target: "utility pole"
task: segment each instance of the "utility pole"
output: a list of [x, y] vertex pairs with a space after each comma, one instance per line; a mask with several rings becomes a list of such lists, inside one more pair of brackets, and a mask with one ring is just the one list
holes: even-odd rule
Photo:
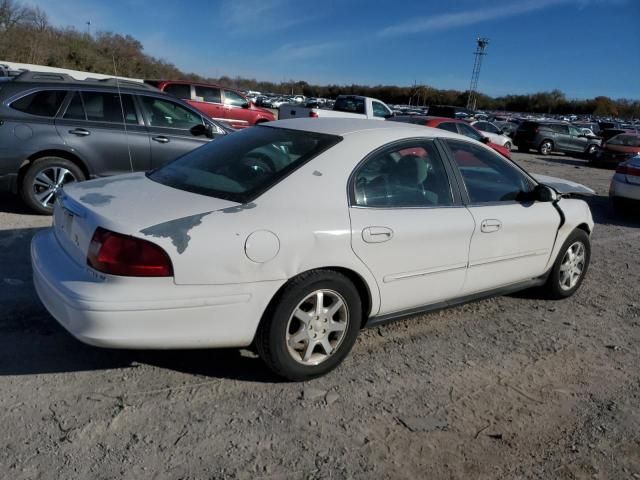
[[481, 66], [483, 57], [488, 54], [484, 51], [489, 43], [489, 38], [478, 37], [476, 41], [477, 45], [476, 51], [474, 53], [474, 65], [471, 80], [467, 105], [467, 109], [471, 110], [475, 110], [477, 102], [477, 87], [479, 79]]
[[86, 22], [87, 28], [87, 35], [90, 36], [91, 36], [91, 24], [90, 20]]

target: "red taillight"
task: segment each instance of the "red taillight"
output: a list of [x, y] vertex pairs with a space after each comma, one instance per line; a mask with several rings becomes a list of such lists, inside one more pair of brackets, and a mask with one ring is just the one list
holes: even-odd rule
[[171, 260], [165, 251], [157, 245], [148, 241], [98, 228], [94, 233], [87, 256], [87, 263], [95, 269], [101, 272], [113, 275], [144, 277], [165, 277], [174, 275]]
[[640, 167], [636, 167], [623, 163], [617, 166], [616, 172], [622, 174], [629, 176], [635, 176], [640, 177]]
[[312, 110], [309, 113], [309, 117], [312, 118], [318, 118], [318, 113]]

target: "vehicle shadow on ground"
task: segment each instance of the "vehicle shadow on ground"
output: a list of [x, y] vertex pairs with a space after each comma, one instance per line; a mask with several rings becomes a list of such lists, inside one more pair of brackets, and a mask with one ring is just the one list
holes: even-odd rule
[[0, 212], [6, 213], [19, 214], [26, 214], [35, 215], [22, 201], [22, 199], [17, 195], [6, 193], [0, 193]]
[[32, 272], [30, 262], [30, 243], [33, 236], [42, 228], [0, 230], [0, 376], [73, 372], [134, 367], [139, 364], [145, 364], [189, 374], [256, 382], [278, 382], [278, 378], [268, 370], [260, 359], [246, 350], [234, 349], [204, 350], [144, 351], [105, 349], [88, 346], [76, 340], [57, 323], [40, 303], [32, 283]]
[[549, 156], [550, 157], [542, 156], [533, 157], [537, 160], [546, 162], [550, 163], [554, 163], [572, 166], [589, 167], [593, 166], [587, 161], [588, 160], [569, 157]]
[[600, 195], [593, 195], [595, 196], [585, 198], [591, 210], [594, 221], [597, 224], [620, 226], [632, 228], [640, 228], [640, 217], [633, 215], [631, 209], [626, 212], [615, 212], [608, 196]]

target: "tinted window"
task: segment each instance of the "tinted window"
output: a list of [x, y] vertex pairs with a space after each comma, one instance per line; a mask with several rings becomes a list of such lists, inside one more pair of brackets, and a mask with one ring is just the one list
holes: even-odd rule
[[497, 134], [499, 133], [499, 129], [495, 126], [492, 124], [488, 122], [480, 122], [474, 125], [477, 129], [487, 132]]
[[224, 103], [227, 105], [236, 106], [242, 106], [247, 103], [246, 99], [240, 95], [232, 91], [226, 90], [224, 91], [225, 99]]
[[574, 136], [577, 136], [582, 134], [582, 132], [576, 128], [572, 126], [569, 126], [569, 133]]
[[365, 114], [365, 103], [363, 98], [355, 97], [339, 97], [336, 101], [333, 110], [352, 113]]
[[561, 134], [569, 134], [569, 130], [567, 125], [553, 124], [544, 126], [548, 129], [550, 129], [556, 133]]
[[165, 92], [177, 98], [184, 99], [191, 99], [191, 86], [187, 84], [170, 84], [165, 86], [164, 91]]
[[279, 128], [261, 127], [254, 127], [218, 139], [183, 156], [150, 174], [149, 178], [160, 183], [179, 189], [244, 203], [268, 189], [287, 175], [323, 151], [339, 142], [341, 137]]
[[62, 102], [66, 95], [67, 91], [55, 90], [46, 90], [33, 93], [25, 96], [15, 101], [11, 105], [11, 107], [19, 111], [34, 115], [45, 117], [54, 117], [59, 109]]
[[484, 138], [482, 134], [472, 127], [464, 123], [458, 123], [457, 125], [460, 133], [465, 136], [473, 139], [481, 142]]
[[354, 178], [354, 197], [356, 205], [370, 207], [411, 207], [442, 206], [451, 205], [453, 201], [450, 185], [443, 163], [432, 143], [421, 143], [411, 146], [404, 146], [375, 155], [358, 168]]
[[472, 203], [481, 203], [511, 201], [517, 200], [522, 192], [529, 192], [533, 189], [534, 185], [518, 168], [486, 148], [466, 142], [451, 140], [446, 140], [452, 152], [455, 162], [459, 168]]
[[188, 130], [194, 126], [203, 123], [201, 116], [178, 104], [170, 101], [152, 97], [144, 96], [140, 96], [144, 113], [150, 126], [159, 127], [182, 129]]
[[64, 115], [64, 119], [86, 120], [86, 117], [82, 100], [81, 96], [79, 92], [75, 92], [71, 101]]
[[195, 90], [196, 100], [214, 103], [221, 103], [221, 92], [219, 88], [207, 87], [199, 86], [195, 86]]
[[437, 128], [449, 131], [455, 133], [459, 133], [456, 124], [452, 122], [443, 122], [445, 123], [440, 123], [437, 127]]
[[390, 114], [389, 110], [382, 104], [379, 102], [374, 101], [373, 104], [373, 115], [376, 117], [381, 117], [383, 118]]
[[117, 93], [103, 92], [83, 92], [81, 93], [87, 120], [114, 123], [123, 123], [123, 116], [127, 123], [134, 124], [138, 122], [137, 116], [131, 95], [118, 95]]
[[640, 136], [628, 134], [620, 134], [610, 139], [607, 143], [610, 145], [615, 145], [633, 147], [640, 147]]

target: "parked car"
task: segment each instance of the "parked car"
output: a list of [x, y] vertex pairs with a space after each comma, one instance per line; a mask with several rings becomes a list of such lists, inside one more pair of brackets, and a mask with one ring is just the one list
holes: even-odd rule
[[353, 95], [342, 95], [337, 97], [332, 109], [308, 108], [300, 106], [289, 105], [279, 110], [279, 119], [300, 118], [304, 118], [308, 117], [315, 118], [322, 117], [341, 118], [345, 117], [366, 119], [383, 120], [393, 116], [391, 109], [381, 101], [373, 98]]
[[518, 127], [518, 124], [508, 121], [494, 121], [493, 123], [506, 135], [512, 139]]
[[474, 116], [474, 112], [465, 108], [456, 106], [446, 105], [434, 105], [430, 106], [428, 112], [430, 116], [438, 117], [457, 118], [461, 119], [464, 118], [469, 118]]
[[640, 154], [640, 134], [632, 133], [622, 133], [611, 138], [603, 144], [597, 155], [593, 160], [596, 162], [615, 166], [619, 163], [628, 160], [636, 155]]
[[145, 80], [146, 83], [150, 84], [167, 93], [185, 101], [214, 120], [223, 120], [228, 122], [235, 128], [239, 129], [265, 122], [276, 120], [275, 116], [271, 111], [257, 106], [239, 92], [229, 88], [211, 84], [206, 84], [183, 81]]
[[120, 80], [80, 81], [63, 74], [41, 75], [37, 72], [27, 72], [2, 85], [0, 93], [0, 189], [20, 194], [27, 205], [34, 211], [44, 214], [51, 214], [56, 193], [66, 184], [87, 179], [134, 171], [144, 171], [156, 168], [185, 153], [231, 131], [227, 127], [207, 118], [192, 107], [145, 84]]
[[640, 154], [638, 154], [618, 164], [616, 172], [611, 181], [609, 195], [611, 201], [615, 210], [624, 210], [633, 203], [637, 207], [640, 203]]
[[486, 136], [463, 120], [451, 118], [411, 115], [413, 116], [396, 116], [388, 119], [391, 121], [407, 123], [445, 130], [462, 135], [485, 144], [507, 158], [511, 159], [511, 154], [509, 150], [503, 146], [492, 143]]
[[600, 136], [602, 140], [602, 143], [604, 143], [616, 136], [623, 133], [631, 133], [628, 129], [618, 128], [609, 128], [605, 129], [600, 132]]
[[31, 247], [34, 285], [47, 310], [80, 341], [103, 347], [146, 348], [243, 347], [254, 344], [264, 361], [278, 374], [292, 380], [304, 380], [324, 374], [337, 366], [350, 352], [360, 329], [406, 315], [540, 285], [554, 298], [570, 297], [579, 287], [588, 269], [593, 222], [587, 203], [571, 197], [586, 188], [548, 177], [540, 181], [481, 143], [444, 131], [391, 122], [383, 124], [366, 120], [329, 118], [280, 121], [232, 134], [148, 174], [139, 173], [66, 187], [55, 209], [54, 226], [35, 235]]
[[541, 155], [547, 155], [553, 152], [559, 152], [573, 154], [581, 154], [593, 158], [598, 151], [601, 141], [599, 138], [585, 135], [576, 127], [567, 123], [544, 121], [525, 121], [519, 126], [514, 138], [514, 142], [517, 146], [519, 151], [527, 152], [531, 149], [536, 149]]
[[470, 124], [487, 137], [494, 144], [502, 146], [511, 151], [513, 147], [513, 140], [503, 130], [493, 123], [486, 121], [475, 121]]

